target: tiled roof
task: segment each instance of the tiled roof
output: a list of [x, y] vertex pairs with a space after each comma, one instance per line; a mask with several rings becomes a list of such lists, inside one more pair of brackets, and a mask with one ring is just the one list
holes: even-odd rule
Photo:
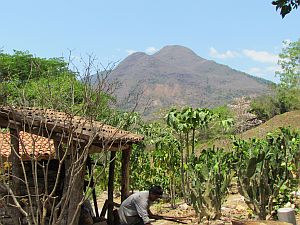
[[69, 135], [72, 131], [73, 136], [79, 139], [89, 141], [93, 138], [93, 144], [96, 143], [131, 143], [138, 142], [143, 140], [143, 136], [135, 134], [110, 126], [98, 121], [90, 120], [86, 118], [78, 116], [72, 116], [66, 113], [55, 111], [51, 109], [46, 109], [23, 107], [16, 107], [0, 106], [0, 126], [2, 120], [11, 126], [11, 121], [19, 124], [38, 128], [42, 127], [47, 130], [56, 133], [65, 134]]
[[[19, 154], [22, 156], [23, 160], [30, 159], [33, 155], [36, 159], [37, 158], [53, 157], [55, 153], [54, 143], [53, 140], [32, 134], [21, 131], [20, 133], [19, 150]], [[10, 134], [11, 133], [2, 131], [1, 133], [0, 131], [0, 154], [3, 158], [7, 158], [10, 156], [11, 152], [10, 138]]]

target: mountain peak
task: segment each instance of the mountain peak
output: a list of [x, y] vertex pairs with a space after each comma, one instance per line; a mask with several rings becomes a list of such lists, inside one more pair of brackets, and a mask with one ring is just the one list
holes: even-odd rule
[[125, 64], [127, 65], [127, 64], [131, 65], [129, 64], [134, 64], [138, 61], [140, 61], [144, 59], [145, 57], [149, 57], [150, 56], [143, 52], [135, 52], [131, 54], [120, 63], [119, 66], [121, 66]]
[[204, 62], [206, 60], [197, 55], [195, 52], [188, 48], [183, 46], [177, 45], [169, 45], [164, 47], [159, 51], [152, 56], [162, 61], [166, 62], [183, 67], [194, 65]]
[[175, 55], [193, 57], [201, 58], [195, 52], [188, 48], [183, 46], [177, 45], [168, 45], [164, 47], [156, 53], [153, 55], [158, 56], [163, 56], [170, 55], [174, 56]]
[[171, 54], [178, 52], [183, 52], [196, 55], [192, 50], [186, 47], [179, 45], [168, 45], [166, 46], [165, 46], [155, 54], [158, 55], [156, 54], [167, 53], [173, 53]]
[[130, 58], [138, 58], [142, 57], [147, 56], [147, 54], [143, 52], [135, 52], [131, 54], [127, 57]]

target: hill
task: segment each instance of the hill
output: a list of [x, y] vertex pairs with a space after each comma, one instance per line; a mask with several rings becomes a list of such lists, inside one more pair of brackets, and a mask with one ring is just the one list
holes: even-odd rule
[[[269, 132], [273, 132], [281, 127], [289, 127], [292, 129], [300, 129], [300, 110], [289, 112], [288, 112], [274, 117], [266, 122], [256, 127], [246, 131], [236, 136], [239, 138], [245, 139], [245, 140], [253, 138], [264, 138]], [[219, 140], [216, 140], [210, 143], [203, 144], [203, 145], [199, 147], [199, 149], [203, 149], [209, 147], [215, 146], [216, 147], [221, 147], [229, 149], [230, 148], [232, 143], [229, 139], [223, 139]]]
[[[111, 72], [111, 79], [118, 79], [121, 85], [116, 94], [119, 100], [129, 95], [133, 96], [141, 94], [142, 98], [139, 99], [141, 108], [149, 107], [145, 114], [151, 113], [160, 109], [172, 106], [180, 106], [187, 105], [195, 107], [210, 107], [218, 105], [223, 105], [238, 97], [260, 95], [269, 91], [269, 86], [270, 82], [233, 69], [225, 65], [219, 64], [213, 61], [202, 58], [186, 47], [176, 45], [166, 46], [156, 53], [152, 55], [148, 55], [142, 52], [138, 52], [131, 55], [126, 58]], [[130, 106], [127, 101], [123, 106], [125, 108]]]

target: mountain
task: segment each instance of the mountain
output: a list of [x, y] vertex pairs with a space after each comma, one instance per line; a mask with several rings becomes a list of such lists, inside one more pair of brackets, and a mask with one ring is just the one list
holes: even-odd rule
[[[213, 61], [202, 58], [191, 50], [185, 47], [176, 45], [171, 45], [163, 48], [159, 51], [152, 55], [148, 55], [142, 52], [132, 54], [126, 58], [112, 71], [110, 75], [112, 79], [118, 79], [121, 85], [116, 94], [119, 100], [127, 96], [133, 96], [142, 93], [139, 103], [140, 109], [148, 107], [144, 114], [148, 114], [164, 108], [168, 108], [172, 106], [180, 106], [187, 105], [195, 107], [211, 107], [228, 103], [236, 97], [261, 95], [269, 91], [269, 86], [270, 82], [233, 69], [225, 65], [219, 64]], [[127, 101], [122, 107], [130, 107]]]

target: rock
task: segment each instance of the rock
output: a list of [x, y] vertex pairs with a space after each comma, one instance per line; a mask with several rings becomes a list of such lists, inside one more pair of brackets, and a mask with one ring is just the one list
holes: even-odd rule
[[241, 205], [237, 205], [235, 209], [237, 209], [235, 210], [242, 212], [240, 211], [244, 211], [247, 209], [245, 207]]
[[232, 220], [232, 225], [291, 225], [290, 223], [278, 221], [261, 220], [253, 221], [244, 221]]
[[179, 209], [182, 210], [186, 210], [190, 207], [185, 203], [180, 205], [179, 204]]

